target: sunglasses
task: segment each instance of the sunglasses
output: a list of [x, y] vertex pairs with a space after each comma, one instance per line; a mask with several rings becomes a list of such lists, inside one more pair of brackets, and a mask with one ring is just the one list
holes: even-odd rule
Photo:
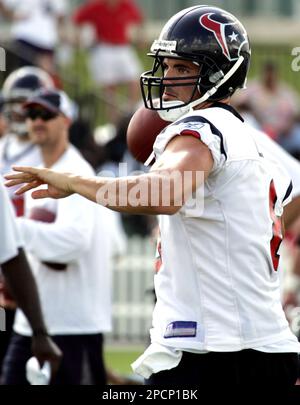
[[44, 121], [48, 121], [57, 118], [59, 114], [48, 110], [46, 109], [28, 109], [26, 113], [26, 117], [32, 120], [34, 120], [38, 118], [42, 119]]

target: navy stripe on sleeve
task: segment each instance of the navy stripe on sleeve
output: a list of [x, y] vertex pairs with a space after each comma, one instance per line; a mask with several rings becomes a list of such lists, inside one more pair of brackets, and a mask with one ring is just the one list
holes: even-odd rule
[[[196, 122], [205, 123], [209, 125], [212, 133], [220, 138], [220, 148], [221, 154], [223, 154], [227, 160], [227, 154], [225, 150], [224, 143], [223, 135], [222, 134], [210, 121], [203, 117], [196, 115], [198, 116], [189, 116], [182, 119], [180, 119], [173, 124], [170, 125], [175, 125], [183, 123], [191, 123]], [[192, 130], [192, 126], [191, 124], [191, 128]]]
[[289, 185], [285, 195], [283, 199], [283, 202], [289, 197], [292, 191], [293, 187], [292, 180]]

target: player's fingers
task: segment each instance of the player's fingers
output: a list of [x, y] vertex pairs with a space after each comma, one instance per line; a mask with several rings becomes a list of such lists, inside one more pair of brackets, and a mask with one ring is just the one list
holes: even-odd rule
[[29, 183], [35, 182], [41, 184], [43, 184], [38, 180], [33, 179], [24, 181], [25, 180], [19, 179], [13, 179], [15, 180], [10, 180], [5, 182], [4, 184], [6, 187], [10, 187], [26, 183], [26, 184]]
[[47, 189], [40, 189], [42, 190], [37, 190], [33, 191], [31, 195], [33, 199], [37, 199], [48, 198], [50, 197], [49, 192]]
[[4, 181], [4, 185], [7, 187], [10, 187], [18, 185], [24, 183], [19, 180], [10, 180], [5, 182]]
[[42, 169], [26, 166], [15, 166], [15, 165], [11, 168], [15, 171], [25, 173], [32, 174], [34, 175], [39, 173]]
[[36, 176], [31, 174], [25, 173], [9, 173], [11, 174], [6, 174], [5, 173], [4, 178], [8, 180], [13, 180], [18, 179], [23, 181], [24, 182], [28, 182], [33, 180], [36, 179]]
[[41, 183], [37, 181], [32, 181], [34, 182], [31, 182], [21, 187], [17, 190], [16, 190], [15, 194], [18, 195], [20, 195], [34, 188], [35, 188], [41, 184]]

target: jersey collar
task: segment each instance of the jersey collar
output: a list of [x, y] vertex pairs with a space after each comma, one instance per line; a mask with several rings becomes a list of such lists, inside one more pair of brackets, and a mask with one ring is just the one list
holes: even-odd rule
[[230, 105], [223, 103], [219, 102], [215, 101], [217, 102], [213, 102], [208, 108], [217, 107], [222, 108], [230, 112], [243, 122], [244, 122], [244, 120], [241, 115], [237, 112], [235, 108]]

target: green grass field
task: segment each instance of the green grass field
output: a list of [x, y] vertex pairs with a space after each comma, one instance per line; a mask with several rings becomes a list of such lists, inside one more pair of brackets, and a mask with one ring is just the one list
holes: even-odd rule
[[119, 347], [115, 346], [113, 347], [107, 346], [105, 350], [105, 361], [106, 367], [118, 373], [123, 375], [127, 375], [132, 373], [132, 368], [131, 370], [130, 364], [137, 359], [139, 355], [143, 353], [144, 349], [143, 347], [136, 347], [132, 346], [128, 347], [121, 346]]

